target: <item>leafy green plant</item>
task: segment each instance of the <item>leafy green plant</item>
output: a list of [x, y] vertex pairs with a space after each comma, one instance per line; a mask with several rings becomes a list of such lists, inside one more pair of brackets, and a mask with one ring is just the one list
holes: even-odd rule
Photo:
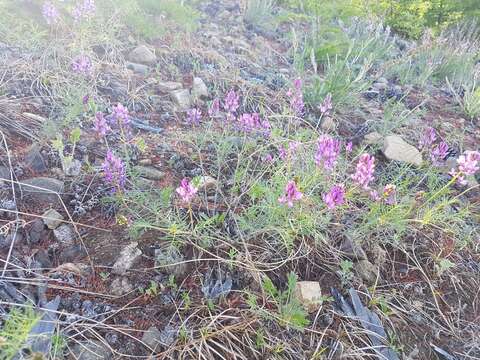
[[8, 316], [5, 321], [2, 329], [0, 329], [0, 360], [11, 360], [16, 356], [17, 352], [21, 350], [28, 338], [30, 332], [40, 318], [31, 307], [26, 307], [24, 308], [12, 308]]
[[245, 12], [244, 18], [247, 23], [263, 28], [271, 28], [275, 26], [274, 18], [273, 13], [273, 8], [275, 4], [275, 0], [248, 0]]
[[339, 270], [340, 278], [343, 287], [347, 287], [351, 282], [353, 278], [353, 273], [352, 271], [353, 267], [353, 263], [349, 260], [342, 260], [340, 263], [340, 272]]
[[269, 277], [266, 277], [262, 285], [264, 291], [270, 301], [273, 301], [277, 309], [276, 317], [277, 317], [280, 324], [287, 327], [292, 327], [296, 329], [302, 330], [309, 324], [309, 320], [307, 318], [307, 313], [303, 307], [295, 297], [294, 292], [297, 280], [297, 276], [292, 272], [288, 274], [287, 281], [287, 288], [283, 291], [278, 290]]

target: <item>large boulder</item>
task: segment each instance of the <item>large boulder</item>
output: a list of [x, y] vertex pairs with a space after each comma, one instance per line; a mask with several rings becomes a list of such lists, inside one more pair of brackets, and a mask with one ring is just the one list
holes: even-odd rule
[[131, 51], [128, 55], [128, 59], [133, 63], [137, 63], [141, 64], [150, 65], [155, 63], [157, 59], [155, 53], [151, 51], [148, 47], [144, 45], [140, 45]]
[[385, 137], [382, 151], [387, 159], [401, 162], [417, 166], [420, 166], [422, 163], [422, 156], [420, 152], [413, 146], [404, 141], [400, 136], [396, 135], [392, 135]]

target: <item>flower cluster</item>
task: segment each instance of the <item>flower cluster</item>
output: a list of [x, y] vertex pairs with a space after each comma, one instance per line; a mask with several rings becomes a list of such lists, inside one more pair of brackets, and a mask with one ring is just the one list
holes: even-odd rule
[[77, 22], [81, 20], [82, 18], [85, 19], [89, 19], [89, 18], [94, 16], [96, 10], [95, 1], [93, 0], [84, 0], [83, 3], [78, 4], [73, 10], [72, 14], [74, 18]]
[[124, 126], [129, 124], [130, 120], [128, 109], [121, 104], [122, 103], [117, 103], [117, 105], [113, 107], [112, 112], [110, 118], [112, 122], [117, 124], [120, 126]]
[[255, 132], [259, 133], [266, 137], [270, 135], [271, 126], [268, 120], [262, 119], [258, 113], [246, 113], [238, 117], [236, 126], [242, 131], [249, 134]]
[[91, 60], [88, 56], [82, 55], [75, 58], [72, 63], [72, 70], [77, 73], [87, 76], [91, 75], [93, 68]]
[[380, 197], [379, 193], [375, 190], [370, 191], [370, 198], [374, 201], [379, 202], [383, 200], [386, 204], [390, 205], [394, 205], [396, 202], [396, 186], [392, 184], [386, 184]]
[[285, 189], [285, 194], [278, 199], [279, 202], [283, 204], [286, 203], [289, 207], [293, 207], [294, 203], [295, 202], [301, 199], [302, 199], [303, 195], [298, 189], [296, 185], [295, 181], [289, 181], [286, 186]]
[[335, 167], [340, 151], [340, 141], [333, 138], [327, 135], [322, 135], [319, 139], [317, 145], [317, 151], [315, 155], [315, 162], [317, 166], [323, 165], [324, 169], [330, 171]]
[[224, 102], [223, 106], [225, 110], [230, 115], [232, 115], [236, 112], [239, 107], [239, 97], [233, 89], [232, 88], [227, 94], [224, 100]]
[[440, 142], [440, 143], [436, 145], [431, 149], [430, 156], [431, 160], [434, 165], [439, 165], [441, 161], [445, 159], [446, 158], [448, 153], [449, 147], [447, 143], [443, 141]]
[[367, 153], [361, 155], [356, 167], [356, 171], [354, 175], [352, 175], [352, 179], [360, 186], [367, 191], [369, 188], [369, 184], [374, 178], [373, 174], [375, 166], [374, 161], [375, 163], [375, 158]]
[[176, 190], [177, 194], [179, 194], [182, 199], [185, 203], [190, 203], [191, 201], [198, 191], [198, 188], [194, 187], [187, 178], [183, 178], [185, 179], [182, 179], [180, 185]]
[[107, 134], [111, 129], [106, 120], [102, 112], [97, 112], [95, 116], [94, 123], [94, 130], [98, 136], [102, 137], [107, 135]]
[[425, 131], [421, 138], [419, 142], [420, 149], [429, 148], [433, 145], [437, 138], [436, 132], [434, 128], [430, 127], [428, 127]]
[[430, 152], [430, 156], [431, 162], [435, 165], [440, 165], [441, 161], [445, 160], [448, 155], [449, 148], [448, 144], [444, 141], [440, 141], [436, 146], [435, 143], [438, 137], [435, 129], [429, 126], [425, 131], [420, 140], [419, 145], [422, 150], [427, 150]]
[[187, 123], [191, 125], [195, 124], [199, 124], [201, 119], [202, 115], [201, 111], [195, 108], [194, 108], [187, 111]]
[[345, 150], [347, 153], [351, 153], [353, 149], [353, 144], [351, 141], [349, 142], [345, 145]]
[[106, 156], [105, 160], [102, 166], [104, 173], [105, 180], [113, 186], [113, 191], [120, 190], [125, 187], [126, 177], [126, 170], [125, 165], [119, 157], [115, 156], [111, 150], [108, 150]]
[[300, 116], [303, 114], [305, 105], [304, 105], [302, 89], [302, 83], [301, 79], [296, 79], [293, 83], [294, 87], [288, 90], [287, 95], [290, 99], [290, 107], [292, 111], [293, 111], [295, 115]]
[[325, 98], [322, 103], [319, 107], [322, 116], [330, 115], [329, 114], [332, 109], [333, 109], [332, 100], [331, 94], [329, 92]]
[[43, 5], [42, 10], [42, 14], [44, 18], [48, 25], [56, 24], [58, 22], [59, 18], [59, 13], [55, 6], [50, 1], [46, 1]]
[[453, 168], [451, 171], [451, 175], [458, 176], [458, 182], [463, 185], [467, 184], [465, 177], [475, 175], [476, 172], [480, 170], [480, 152], [476, 151], [465, 151], [463, 155], [459, 156], [457, 160], [458, 168], [458, 173]]
[[328, 193], [322, 195], [322, 197], [325, 203], [329, 209], [333, 209], [337, 206], [344, 204], [345, 198], [345, 188], [343, 184], [336, 184], [338, 185], [334, 185]]

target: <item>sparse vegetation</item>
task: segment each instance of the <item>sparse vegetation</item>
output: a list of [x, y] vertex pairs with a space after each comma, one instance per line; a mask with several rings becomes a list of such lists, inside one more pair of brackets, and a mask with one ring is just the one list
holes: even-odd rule
[[[0, 1], [0, 144], [0, 359], [14, 359], [27, 355], [56, 359], [93, 351], [104, 358], [213, 359], [362, 359], [378, 357], [393, 359], [479, 358], [477, 311], [480, 263], [479, 244], [480, 94], [477, 82], [480, 33], [477, 23], [478, 5], [474, 1], [372, 0], [315, 1], [311, 0], [232, 1], [142, 0], [18, 1]], [[27, 354], [32, 343], [28, 337], [48, 299], [62, 298], [44, 340], [50, 354]]]

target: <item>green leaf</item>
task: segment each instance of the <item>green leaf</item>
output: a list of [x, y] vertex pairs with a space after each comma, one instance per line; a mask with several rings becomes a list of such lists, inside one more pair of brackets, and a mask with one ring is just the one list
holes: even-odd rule
[[278, 291], [277, 289], [269, 277], [268, 276], [264, 279], [263, 284], [263, 289], [268, 295], [274, 299], [276, 299], [277, 294], [278, 296]]
[[78, 128], [73, 129], [71, 133], [70, 134], [70, 139], [69, 137], [70, 142], [74, 144], [78, 142], [80, 140], [81, 132], [80, 128], [76, 127]]

